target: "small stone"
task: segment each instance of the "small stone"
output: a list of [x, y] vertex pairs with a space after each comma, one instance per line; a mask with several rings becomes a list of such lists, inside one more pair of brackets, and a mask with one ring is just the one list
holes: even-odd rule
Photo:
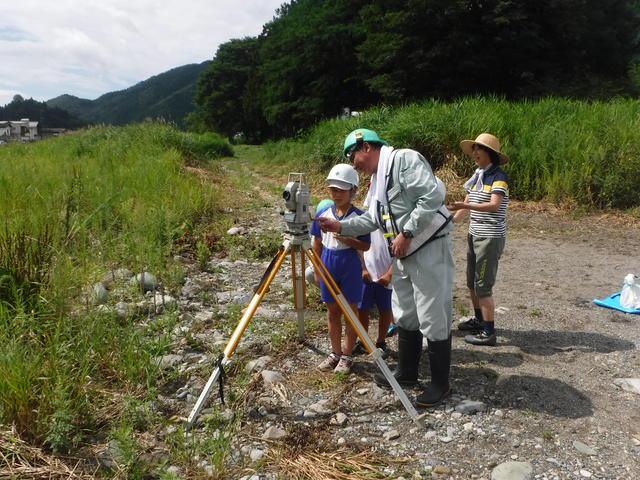
[[446, 475], [450, 475], [452, 473], [451, 468], [442, 465], [438, 465], [433, 468], [433, 473], [438, 474]]
[[97, 306], [106, 303], [108, 296], [108, 290], [102, 282], [98, 282], [92, 286], [90, 296], [92, 304]]
[[330, 421], [330, 423], [334, 425], [343, 426], [346, 422], [348, 418], [347, 415], [341, 412], [338, 412]]
[[622, 389], [633, 393], [640, 394], [640, 378], [617, 378], [613, 381], [614, 385], [615, 385]]
[[148, 272], [143, 272], [138, 274], [131, 279], [131, 283], [137, 285], [145, 292], [155, 291], [159, 287], [159, 283], [156, 277], [152, 274]]
[[172, 465], [167, 468], [167, 472], [179, 477], [180, 475], [180, 468], [176, 466]]
[[465, 414], [470, 415], [474, 414], [478, 412], [483, 412], [486, 410], [486, 406], [483, 402], [470, 400], [464, 400], [457, 405], [456, 404], [455, 410], [461, 413]]
[[285, 381], [285, 377], [281, 374], [278, 372], [266, 370], [261, 371], [261, 375], [265, 383], [265, 384], [269, 384], [282, 383]]
[[388, 441], [396, 439], [400, 437], [400, 433], [396, 430], [390, 430], [383, 435], [383, 438]]
[[360, 388], [356, 390], [359, 395], [364, 395], [369, 392], [369, 389], [367, 388]]
[[176, 299], [168, 295], [164, 295], [160, 293], [156, 292], [154, 298], [154, 304], [157, 309], [171, 309], [177, 305]]
[[491, 475], [491, 480], [531, 480], [532, 476], [533, 468], [531, 464], [526, 462], [505, 462], [493, 468]]
[[263, 439], [268, 440], [278, 440], [286, 436], [287, 435], [287, 431], [272, 425], [268, 428], [267, 429], [262, 436]]
[[332, 410], [328, 406], [331, 400], [325, 399], [317, 402], [307, 407], [305, 413], [309, 412], [313, 412], [314, 414], [321, 415], [326, 415], [332, 413]]
[[245, 367], [245, 372], [249, 373], [254, 372], [259, 372], [263, 371], [267, 364], [274, 359], [270, 356], [263, 356], [259, 358], [248, 362]]
[[161, 370], [165, 370], [180, 364], [183, 360], [182, 356], [174, 354], [167, 354], [156, 358], [155, 360]]
[[265, 451], [261, 448], [255, 448], [250, 451], [250, 452], [249, 456], [252, 461], [255, 462], [259, 461], [264, 455]]
[[592, 477], [592, 473], [586, 470], [582, 469], [580, 471], [580, 475], [585, 478], [590, 478]]
[[575, 440], [573, 443], [574, 448], [583, 454], [593, 456], [597, 455], [597, 451], [594, 449], [579, 441]]

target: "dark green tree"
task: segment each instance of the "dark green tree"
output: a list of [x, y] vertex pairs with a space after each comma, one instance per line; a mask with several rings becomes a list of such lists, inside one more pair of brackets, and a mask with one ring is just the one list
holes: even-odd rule
[[534, 3], [514, 0], [418, 0], [390, 1], [374, 0], [361, 11], [368, 37], [358, 48], [358, 58], [370, 73], [366, 83], [387, 101], [403, 101], [430, 96], [445, 97], [476, 93], [496, 93], [510, 96], [515, 95], [566, 93], [590, 94], [594, 82], [614, 80], [620, 87], [630, 60], [637, 48], [634, 38], [638, 31], [638, 17], [629, 0], [611, 0], [606, 6], [595, 0], [540, 0]]
[[324, 117], [337, 115], [343, 107], [360, 108], [369, 104], [375, 99], [363, 81], [359, 71], [359, 64], [356, 54], [356, 47], [366, 37], [359, 20], [359, 9], [367, 2], [363, 0], [297, 0], [283, 6], [272, 21], [266, 24], [260, 37], [260, 61], [258, 77], [262, 86], [261, 104], [263, 113], [270, 127], [280, 134], [292, 134]]
[[44, 102], [39, 102], [31, 98], [25, 100], [21, 95], [14, 95], [12, 102], [0, 108], [0, 120], [19, 120], [25, 118], [39, 122], [39, 127], [44, 128], [77, 128], [86, 125], [85, 122], [72, 115], [67, 111], [60, 108], [50, 107]]
[[230, 138], [237, 133], [242, 132], [249, 135], [259, 129], [259, 125], [263, 122], [261, 118], [256, 118], [260, 109], [253, 108], [253, 104], [246, 99], [247, 85], [257, 66], [258, 44], [258, 39], [254, 37], [246, 37], [242, 39], [235, 39], [220, 45], [213, 60], [205, 72], [200, 77], [197, 88], [196, 103], [200, 108], [206, 125], [213, 130], [226, 135]]

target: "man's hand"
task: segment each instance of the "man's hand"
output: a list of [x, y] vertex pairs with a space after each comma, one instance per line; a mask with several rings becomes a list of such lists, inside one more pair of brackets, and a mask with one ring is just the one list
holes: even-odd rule
[[403, 257], [407, 254], [409, 246], [411, 242], [412, 238], [407, 238], [401, 233], [396, 236], [396, 237], [393, 241], [391, 247], [391, 254], [395, 257], [399, 258]]
[[341, 225], [339, 221], [334, 219], [323, 217], [316, 217], [311, 220], [318, 221], [320, 227], [323, 232], [334, 232], [341, 233]]

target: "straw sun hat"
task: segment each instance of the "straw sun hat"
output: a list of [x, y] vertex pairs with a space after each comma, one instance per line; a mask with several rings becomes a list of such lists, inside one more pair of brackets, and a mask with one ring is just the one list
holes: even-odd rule
[[500, 159], [500, 165], [506, 164], [509, 160], [508, 156], [500, 152], [500, 142], [494, 135], [487, 133], [482, 133], [474, 140], [464, 140], [460, 142], [460, 146], [464, 153], [470, 156], [472, 155], [472, 148], [474, 144], [478, 144], [488, 148], [497, 153]]

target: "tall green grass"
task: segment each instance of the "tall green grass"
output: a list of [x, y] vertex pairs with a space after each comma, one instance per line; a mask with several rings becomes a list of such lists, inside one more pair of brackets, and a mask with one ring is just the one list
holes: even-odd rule
[[150, 123], [123, 127], [100, 127], [26, 145], [11, 145], [0, 147], [0, 219], [0, 418], [0, 423], [13, 424], [24, 437], [57, 450], [71, 449], [86, 433], [102, 427], [114, 396], [145, 391], [152, 393], [156, 370], [151, 359], [167, 350], [168, 336], [140, 328], [132, 318], [118, 319], [115, 314], [98, 313], [83, 306], [82, 291], [112, 268], [126, 267], [134, 271], [149, 270], [161, 276], [171, 268], [172, 250], [177, 239], [186, 234], [197, 237], [199, 225], [215, 220], [220, 194], [212, 183], [199, 181], [184, 165], [215, 167], [214, 158], [233, 153], [226, 141], [214, 135], [184, 134], [165, 124]]
[[285, 159], [311, 172], [327, 171], [333, 163], [340, 161], [341, 148], [346, 134], [355, 128], [364, 127], [374, 129], [394, 146], [414, 148], [425, 154], [435, 169], [445, 166], [451, 168], [462, 178], [473, 172], [473, 162], [463, 156], [459, 147], [460, 139], [474, 139], [480, 132], [490, 132], [498, 137], [511, 160], [506, 168], [512, 182], [510, 193], [515, 198], [525, 200], [545, 200], [605, 208], [630, 208], [640, 204], [640, 103], [637, 99], [615, 99], [608, 101], [585, 101], [562, 98], [548, 98], [513, 102], [493, 97], [469, 97], [450, 102], [431, 100], [399, 107], [380, 107], [369, 110], [358, 118], [325, 120], [298, 140], [287, 140], [269, 145], [266, 151], [271, 158]]

